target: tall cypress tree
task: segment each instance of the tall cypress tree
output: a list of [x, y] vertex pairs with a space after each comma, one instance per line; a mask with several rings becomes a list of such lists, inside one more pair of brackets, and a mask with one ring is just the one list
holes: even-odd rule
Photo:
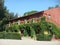
[[4, 0], [0, 0], [0, 20], [1, 20], [5, 17], [4, 12]]
[[11, 20], [9, 19], [14, 17], [13, 14], [12, 16], [10, 12], [9, 14], [9, 12], [5, 6], [4, 5], [4, 0], [0, 0], [0, 31], [4, 31], [5, 27], [6, 24], [8, 20]]

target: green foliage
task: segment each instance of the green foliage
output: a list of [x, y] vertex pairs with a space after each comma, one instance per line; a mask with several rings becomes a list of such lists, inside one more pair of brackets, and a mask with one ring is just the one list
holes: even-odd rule
[[19, 27], [20, 26], [16, 23], [12, 24], [11, 26], [7, 25], [5, 27], [5, 31], [8, 32], [19, 32], [20, 31]]
[[32, 28], [31, 24], [23, 24], [25, 25], [21, 25], [20, 28], [21, 30], [23, 27], [24, 31], [24, 36], [29, 36], [34, 37], [35, 35], [35, 31], [33, 27]]
[[19, 26], [16, 22], [14, 25], [13, 23], [13, 28], [15, 32], [18, 32], [19, 30]]
[[39, 12], [37, 11], [34, 10], [34, 11], [25, 12], [24, 15], [25, 16], [33, 14]]
[[[35, 34], [37, 36], [37, 40], [51, 40], [52, 35], [50, 31], [49, 28], [50, 25], [52, 28], [51, 30], [53, 34], [55, 34], [56, 39], [57, 38], [60, 38], [60, 30], [55, 24], [48, 22], [45, 21], [45, 17], [42, 17], [41, 20], [41, 22], [35, 23], [25, 24], [21, 24], [20, 26], [16, 23], [12, 24], [10, 27], [6, 26], [6, 30], [5, 28], [6, 32], [12, 31], [10, 32], [17, 32], [22, 29], [24, 29], [24, 36], [28, 36], [35, 37]], [[41, 33], [43, 33], [45, 32], [43, 31], [48, 31], [51, 35], [45, 35]], [[2, 35], [1, 34], [1, 36], [2, 36]], [[50, 38], [50, 36], [51, 36], [51, 37]]]
[[[30, 28], [30, 24], [24, 24], [23, 28], [24, 30], [24, 35], [29, 36], [30, 36], [30, 31], [31, 33]], [[26, 33], [25, 34], [25, 32], [26, 32]]]
[[[27, 35], [33, 37], [36, 35], [37, 36], [37, 40], [51, 40], [52, 36], [54, 33], [56, 38], [60, 38], [60, 30], [55, 24], [48, 22], [45, 21], [45, 17], [43, 17], [45, 16], [41, 17], [41, 22], [28, 24], [24, 24], [20, 27], [24, 29], [24, 35]], [[42, 34], [45, 32], [43, 31], [49, 31], [47, 32], [51, 34], [50, 35], [46, 35]], [[50, 29], [49, 25], [50, 26], [52, 27], [51, 31]], [[39, 37], [39, 35], [40, 35], [40, 36]], [[52, 34], [52, 33], [53, 33], [53, 34]]]
[[8, 32], [10, 31], [10, 28], [7, 24], [5, 27], [5, 31]]
[[25, 27], [26, 32], [27, 30], [27, 34], [29, 37], [31, 33], [30, 29], [30, 25], [26, 24]]
[[[40, 33], [36, 35], [37, 40], [46, 41], [47, 41], [51, 40], [52, 36], [52, 35], [50, 31], [48, 27], [52, 25], [49, 25], [49, 22], [46, 22], [45, 17], [44, 15], [42, 18], [41, 16], [41, 22], [38, 23], [38, 26], [40, 30]], [[51, 34], [49, 34], [45, 35], [44, 32], [45, 31], [49, 31], [47, 32]]]
[[24, 30], [24, 36], [28, 36], [27, 30]]
[[5, 6], [4, 5], [4, 0], [0, 0], [0, 32], [5, 31], [5, 26], [8, 22], [8, 21], [14, 17], [14, 14], [10, 15], [12, 14], [10, 13], [9, 12]]
[[2, 32], [0, 32], [0, 39], [4, 38], [4, 36]]
[[42, 34], [38, 34], [36, 37], [38, 38], [35, 38], [39, 41], [50, 41], [52, 39], [52, 35], [47, 35], [40, 33]]
[[5, 17], [4, 12], [4, 7], [5, 9], [4, 5], [4, 1], [2, 0], [0, 0], [0, 20], [3, 20], [1, 19]]
[[55, 38], [60, 39], [60, 30], [59, 32], [55, 34]]
[[31, 36], [32, 38], [35, 37], [36, 33], [35, 35], [35, 31], [34, 28], [30, 27], [31, 32]]
[[59, 5], [56, 5], [55, 8], [60, 7]]
[[16, 23], [12, 24], [10, 27], [10, 31], [14, 32], [18, 32], [19, 30], [19, 25]]
[[42, 15], [41, 20], [40, 24], [39, 24], [42, 31], [47, 30], [49, 30], [48, 27], [49, 26], [45, 19], [45, 16], [43, 16]]
[[48, 9], [50, 9], [60, 7], [59, 5], [55, 5], [55, 7], [48, 7]]
[[53, 35], [54, 33], [56, 38], [60, 38], [60, 28], [53, 23], [50, 22], [47, 24], [51, 25], [53, 29], [52, 28]]
[[36, 34], [38, 34], [42, 31], [40, 25], [40, 23], [32, 23], [31, 25], [34, 30]]
[[41, 22], [46, 21], [45, 19], [47, 18], [44, 16], [41, 17]]
[[15, 32], [0, 32], [0, 39], [21, 39], [21, 35], [19, 33]]
[[40, 25], [42, 30], [47, 30], [47, 27], [44, 21], [44, 24], [43, 21]]

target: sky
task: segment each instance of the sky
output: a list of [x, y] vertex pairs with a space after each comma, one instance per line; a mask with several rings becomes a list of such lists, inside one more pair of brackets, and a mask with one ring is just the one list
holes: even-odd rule
[[9, 11], [10, 12], [14, 12], [14, 14], [18, 13], [20, 15], [18, 16], [23, 16], [24, 13], [30, 11], [35, 10], [40, 11], [47, 10], [49, 6], [50, 7], [54, 7], [56, 5], [60, 5], [60, 0], [5, 0], [5, 5]]

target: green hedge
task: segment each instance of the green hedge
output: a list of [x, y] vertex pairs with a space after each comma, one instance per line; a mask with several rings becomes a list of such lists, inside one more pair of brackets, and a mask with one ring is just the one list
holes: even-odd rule
[[50, 41], [52, 39], [52, 35], [50, 35], [38, 34], [36, 38], [38, 41]]
[[52, 31], [54, 35], [55, 33], [55, 38], [58, 38], [59, 40], [60, 36], [60, 28], [53, 23], [49, 22], [49, 25], [53, 26], [52, 27]]
[[15, 32], [0, 32], [0, 39], [21, 39], [21, 35], [19, 33]]
[[3, 33], [4, 34], [5, 33], [1, 32], [0, 33], [0, 39], [3, 39], [4, 37]]

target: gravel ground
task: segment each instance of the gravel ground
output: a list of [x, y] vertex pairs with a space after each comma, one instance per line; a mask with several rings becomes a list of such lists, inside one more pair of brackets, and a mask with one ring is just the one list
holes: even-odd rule
[[60, 41], [41, 41], [29, 40], [14, 40], [4, 39], [0, 39], [0, 45], [60, 45]]

